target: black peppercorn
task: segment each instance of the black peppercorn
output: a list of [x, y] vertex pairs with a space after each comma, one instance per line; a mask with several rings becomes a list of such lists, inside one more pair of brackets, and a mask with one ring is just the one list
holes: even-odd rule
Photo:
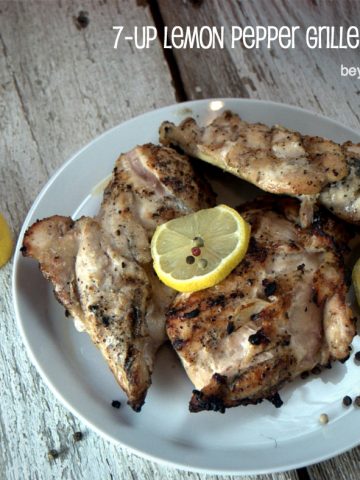
[[115, 407], [113, 408], [119, 409], [121, 405], [121, 402], [117, 400], [113, 400], [112, 403], [112, 407]]
[[77, 442], [82, 440], [83, 436], [82, 432], [78, 431], [73, 434], [73, 438], [74, 442]]
[[57, 450], [53, 449], [49, 450], [49, 451], [47, 455], [49, 460], [56, 460], [54, 459], [58, 458], [59, 454]]
[[76, 26], [79, 30], [82, 29], [86, 28], [89, 24], [89, 22], [88, 13], [84, 11], [80, 11], [77, 17], [74, 18], [75, 24]]
[[343, 401], [343, 405], [346, 406], [346, 407], [351, 405], [352, 401], [351, 397], [347, 395], [345, 397], [344, 395]]

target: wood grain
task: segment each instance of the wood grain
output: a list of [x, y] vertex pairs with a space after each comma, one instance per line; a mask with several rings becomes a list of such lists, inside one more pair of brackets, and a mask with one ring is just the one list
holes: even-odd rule
[[[225, 49], [204, 50], [196, 49], [176, 49], [172, 50], [178, 64], [185, 91], [189, 99], [217, 97], [239, 97], [278, 101], [303, 107], [338, 120], [346, 125], [358, 129], [360, 118], [360, 81], [354, 78], [341, 78], [340, 73], [340, 65], [359, 65], [358, 51], [308, 49], [299, 35], [295, 50], [282, 50], [278, 45], [269, 50], [263, 47], [256, 50], [245, 49], [241, 46], [231, 49], [228, 41]], [[288, 0], [257, 0], [252, 2], [231, 0], [182, 1], [175, 10], [170, 7], [171, 0], [159, 0], [159, 6], [165, 25], [172, 29], [175, 25], [186, 26], [224, 26], [228, 33], [232, 26], [261, 25], [300, 25], [303, 32], [309, 25], [352, 25], [355, 19], [360, 17], [360, 2], [354, 1], [329, 2], [324, 0], [303, 0], [295, 2]]]
[[356, 448], [346, 453], [329, 460], [307, 468], [311, 480], [335, 479], [359, 480], [360, 453], [360, 449]]
[[[12, 169], [17, 169], [15, 173], [24, 197], [26, 210], [44, 182], [55, 169], [76, 150], [104, 131], [126, 119], [154, 108], [174, 102], [175, 97], [170, 75], [158, 45], [147, 52], [143, 50], [135, 51], [128, 42], [120, 42], [117, 50], [113, 49], [115, 34], [112, 29], [112, 25], [123, 22], [130, 29], [139, 24], [152, 24], [149, 10], [137, 6], [134, 1], [91, 2], [7, 1], [1, 3], [1, 27], [0, 48], [3, 54], [1, 58], [2, 126], [11, 139], [7, 140], [7, 166], [1, 178], [5, 185], [13, 175]], [[76, 19], [81, 11], [88, 12], [89, 25], [79, 30]], [[8, 198], [8, 211], [15, 212], [15, 199]], [[24, 158], [31, 162], [32, 168], [22, 169]], [[152, 95], [147, 94], [146, 88], [151, 88]]]
[[[15, 237], [27, 211], [45, 181], [72, 153], [106, 129], [126, 119], [150, 109], [174, 102], [175, 98], [170, 76], [159, 47], [147, 53], [134, 52], [126, 42], [117, 51], [113, 50], [114, 35], [111, 28], [116, 19], [129, 25], [152, 23], [149, 10], [136, 6], [135, 2], [44, 2], [35, 1], [13, 2], [0, 2], [0, 209], [8, 218]], [[31, 365], [16, 328], [11, 296], [11, 264], [0, 270], [0, 337], [0, 377], [1, 381], [0, 428], [0, 478], [12, 480], [25, 479], [115, 478], [120, 479], [153, 478], [158, 467], [104, 441], [97, 435], [87, 429], [59, 404]], [[86, 10], [90, 21], [87, 28], [78, 30], [74, 20], [81, 10]], [[51, 447], [63, 452], [57, 460], [50, 462], [46, 454]], [[79, 429], [85, 433], [84, 440], [74, 445], [71, 434]], [[168, 478], [167, 469], [160, 470], [160, 477]], [[149, 84], [152, 88], [151, 95], [147, 94]]]
[[[0, 129], [0, 211], [4, 213], [11, 225], [15, 238], [28, 209], [45, 181], [72, 153], [103, 131], [128, 118], [146, 111], [176, 101], [168, 68], [158, 44], [145, 53], [134, 51], [128, 43], [122, 43], [117, 51], [113, 50], [114, 35], [111, 25], [119, 23], [131, 28], [135, 25], [152, 25], [152, 20], [148, 8], [138, 7], [134, 1], [108, 2], [75, 2], [69, 1], [49, 2], [31, 1], [22, 2], [0, 2]], [[30, 362], [16, 328], [11, 296], [11, 263], [0, 271], [1, 311], [0, 335], [3, 340], [0, 344], [1, 405], [0, 410], [0, 477], [7, 480], [30, 479], [68, 479], [72, 478], [103, 479], [185, 479], [216, 478], [170, 469], [142, 459], [115, 445], [110, 444], [88, 429], [62, 407], [45, 385]], [[296, 474], [259, 476], [262, 480], [294, 480]], [[79, 11], [86, 11], [89, 22], [85, 29], [78, 25]], [[60, 451], [59, 459], [50, 462], [46, 454], [51, 448]], [[73, 443], [72, 434], [79, 430], [84, 433], [84, 440]]]
[[[130, 43], [121, 42], [117, 51], [113, 49], [114, 35], [112, 24], [124, 24], [129, 29], [136, 25], [154, 25], [150, 9], [143, 6], [146, 2], [131, 0], [57, 0], [0, 1], [0, 211], [5, 214], [16, 237], [27, 211], [41, 188], [49, 177], [71, 154], [108, 128], [145, 111], [175, 102], [176, 97], [171, 74], [159, 44], [146, 51], [135, 51]], [[8, 480], [29, 479], [145, 479], [195, 480], [246, 479], [251, 477], [225, 477], [204, 475], [167, 468], [140, 458], [117, 446], [107, 442], [84, 426], [58, 402], [43, 382], [29, 360], [16, 327], [11, 295], [11, 263], [0, 271], [0, 382], [0, 478]], [[314, 57], [302, 50], [297, 57], [264, 51], [255, 56], [241, 50], [210, 52], [175, 52], [186, 93], [190, 99], [208, 96], [241, 96], [285, 101], [321, 111], [351, 126], [358, 126], [359, 98], [360, 90], [354, 81], [348, 80], [346, 92], [342, 91], [333, 59]], [[303, 12], [290, 15], [289, 3], [272, 2], [231, 2], [205, 1], [199, 9], [186, 1], [178, 3], [175, 11], [172, 0], [160, 0], [161, 13], [168, 24], [217, 24], [263, 22], [268, 18], [273, 24], [290, 21], [309, 22], [328, 11], [313, 1]], [[359, 458], [359, 449], [337, 459], [308, 469], [312, 479], [355, 479]], [[343, 7], [339, 1], [330, 16], [321, 20], [323, 24], [342, 15], [349, 22], [359, 14], [359, 7], [348, 3]], [[260, 480], [294, 480], [307, 474], [303, 470], [300, 476], [295, 472], [254, 477]], [[46, 454], [52, 447], [60, 451], [60, 458], [50, 462]], [[84, 433], [84, 440], [73, 443], [72, 434], [79, 429]], [[334, 99], [329, 98], [328, 92], [334, 92]]]

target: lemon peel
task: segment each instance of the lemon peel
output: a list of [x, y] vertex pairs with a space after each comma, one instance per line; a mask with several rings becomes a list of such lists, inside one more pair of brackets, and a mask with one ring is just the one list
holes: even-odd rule
[[11, 257], [13, 249], [13, 242], [11, 232], [9, 227], [3, 215], [0, 212], [0, 268], [4, 266], [8, 261]]

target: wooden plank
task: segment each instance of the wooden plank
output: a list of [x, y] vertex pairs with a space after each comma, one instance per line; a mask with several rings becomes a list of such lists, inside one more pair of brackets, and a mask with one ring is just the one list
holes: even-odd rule
[[[6, 154], [8, 165], [16, 171], [19, 183], [22, 187], [26, 210], [48, 176], [76, 150], [107, 129], [128, 118], [160, 106], [174, 102], [175, 98], [170, 75], [158, 45], [148, 50], [134, 50], [128, 42], [120, 42], [117, 50], [113, 49], [115, 34], [111, 27], [115, 23], [125, 24], [131, 30], [135, 25], [152, 23], [148, 8], [137, 7], [135, 1], [105, 2], [86, 1], [80, 2], [63, 1], [55, 2], [34, 0], [30, 1], [1, 1], [1, 28], [0, 48], [2, 52], [2, 107], [4, 111], [1, 122], [9, 136]], [[88, 11], [88, 27], [79, 29], [77, 18], [80, 11]], [[13, 213], [15, 204], [9, 197], [8, 210]], [[25, 160], [32, 163], [32, 170], [23, 168]], [[26, 133], [27, 137], [22, 146], [18, 145]], [[152, 95], [145, 94], [151, 85]], [[29, 174], [37, 177], [28, 179]], [[23, 152], [26, 147], [30, 152]]]
[[[265, 47], [251, 50], [238, 46], [232, 50], [228, 41], [225, 49], [204, 50], [194, 49], [173, 49], [187, 96], [191, 99], [217, 97], [245, 97], [283, 102], [303, 107], [336, 119], [353, 128], [359, 128], [360, 114], [360, 90], [359, 81], [355, 78], [341, 78], [340, 73], [340, 65], [358, 65], [358, 54], [356, 50], [312, 50], [307, 48], [303, 37], [299, 36], [294, 50], [283, 50], [278, 46], [269, 50]], [[224, 26], [229, 33], [232, 26], [261, 25], [266, 26], [298, 25], [302, 27], [302, 33], [309, 25], [352, 25], [355, 19], [360, 17], [360, 3], [355, 1], [329, 2], [323, 0], [294, 2], [290, 0], [269, 0], [246, 1], [226, 0], [221, 2], [217, 0], [179, 2], [176, 9], [170, 7], [171, 2], [167, 0], [159, 0], [159, 6], [165, 25], [172, 29], [175, 25], [185, 26]], [[229, 40], [230, 35], [224, 36]]]
[[[74, 2], [70, 0], [55, 2], [28, 0], [22, 2], [0, 1], [0, 137], [0, 209], [7, 217], [16, 235], [27, 211], [41, 187], [54, 170], [73, 152], [106, 129], [136, 114], [175, 101], [170, 75], [159, 47], [155, 46], [145, 53], [133, 51], [128, 43], [121, 44], [116, 52], [112, 48], [114, 37], [111, 27], [116, 20], [130, 27], [137, 25], [152, 25], [152, 20], [148, 8], [137, 6], [134, 1]], [[8, 480], [29, 479], [111, 478], [122, 479], [218, 479], [222, 477], [182, 472], [143, 460], [103, 440], [71, 415], [53, 396], [30, 363], [16, 328], [10, 290], [11, 278], [11, 263], [0, 271], [1, 311], [0, 334], [0, 379], [1, 383], [0, 432], [0, 477]], [[270, 475], [260, 476], [260, 480], [294, 480], [296, 475], [286, 473], [274, 476]], [[54, 461], [48, 461], [47, 453], [52, 447], [61, 452], [60, 457]], [[84, 433], [84, 439], [74, 445], [71, 434], [79, 430]], [[89, 24], [83, 28], [86, 22], [77, 20], [80, 10], [88, 11]]]
[[[5, 214], [16, 234], [27, 211], [44, 182], [68, 156], [104, 130], [126, 119], [150, 109], [174, 102], [175, 98], [170, 76], [159, 47], [153, 48], [150, 53], [133, 52], [127, 43], [122, 43], [117, 51], [113, 50], [114, 35], [111, 28], [115, 20], [131, 26], [139, 23], [152, 25], [149, 9], [136, 6], [135, 1], [119, 2], [74, 2], [69, 0], [65, 2], [0, 2], [0, 211]], [[11, 280], [11, 264], [0, 270], [1, 311], [0, 334], [0, 376], [1, 382], [0, 431], [0, 478], [12, 480], [25, 479], [115, 478], [120, 479], [136, 478], [138, 472], [142, 472], [142, 478], [153, 478], [154, 464], [146, 462], [107, 442], [86, 428], [58, 403], [30, 363], [16, 328], [10, 290]], [[80, 10], [86, 10], [90, 21], [88, 27], [78, 30], [74, 21]], [[48, 461], [47, 452], [52, 447], [63, 451], [61, 457], [52, 463]], [[78, 430], [84, 431], [85, 439], [75, 445], [72, 440], [72, 433]], [[150, 84], [152, 88], [151, 95], [146, 95]]]
[[335, 479], [340, 480], [358, 480], [360, 476], [359, 472], [360, 462], [360, 448], [356, 448], [344, 454], [338, 456], [332, 459], [310, 467], [308, 467], [308, 472], [311, 480]]

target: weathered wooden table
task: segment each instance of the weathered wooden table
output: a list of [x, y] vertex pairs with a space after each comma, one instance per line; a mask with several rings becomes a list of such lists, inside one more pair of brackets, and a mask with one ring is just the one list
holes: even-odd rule
[[[304, 107], [331, 117], [359, 130], [360, 80], [340, 77], [340, 64], [356, 66], [357, 52], [310, 50], [298, 43], [296, 50], [262, 49], [254, 51], [241, 48], [218, 50], [163, 50], [159, 41], [146, 50], [136, 50], [131, 42], [121, 41], [115, 51], [113, 25], [124, 25], [129, 31], [135, 26], [157, 26], [160, 32], [164, 25], [289, 25], [348, 25], [360, 18], [360, 4], [357, 0], [340, 2], [263, 0], [242, 2], [214, 0], [201, 1], [173, 0], [144, 1], [126, 0], [22, 0], [0, 0], [0, 210], [7, 218], [16, 237], [28, 210], [42, 186], [57, 168], [74, 152], [105, 130], [127, 119], [152, 109], [186, 99], [227, 96], [277, 100]], [[171, 478], [176, 479], [219, 478], [173, 470], [141, 459], [104, 440], [83, 425], [60, 405], [47, 388], [29, 361], [16, 328], [10, 289], [12, 266], [10, 262], [0, 273], [1, 310], [0, 335], [0, 397], [0, 477], [13, 480], [62, 478], [113, 479]], [[258, 476], [262, 479], [360, 479], [360, 448], [324, 463], [284, 474]], [[57, 460], [50, 463], [46, 455], [50, 448], [61, 449], [66, 445], [68, 450]], [[85, 439], [69, 448], [69, 440], [76, 429], [85, 432]]]

